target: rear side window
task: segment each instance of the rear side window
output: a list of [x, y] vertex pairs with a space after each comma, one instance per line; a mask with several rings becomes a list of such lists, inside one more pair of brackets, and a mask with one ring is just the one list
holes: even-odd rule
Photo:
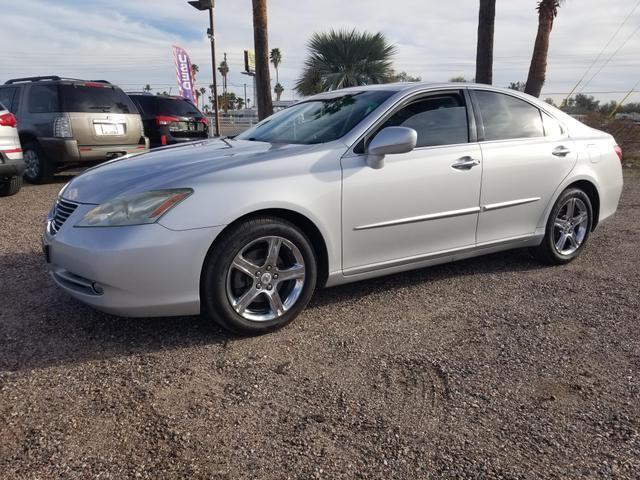
[[47, 85], [32, 85], [29, 90], [28, 97], [29, 112], [34, 113], [46, 113], [59, 112], [60, 110], [58, 91], [58, 85], [49, 84]]
[[400, 126], [414, 129], [418, 134], [417, 147], [425, 147], [460, 144], [469, 142], [469, 135], [467, 113], [463, 98], [458, 94], [447, 94], [447, 95], [428, 97], [412, 103], [398, 111], [381, 127]]
[[190, 102], [186, 100], [163, 98], [157, 98], [157, 113], [161, 115], [170, 115], [185, 116], [200, 115], [199, 110]]
[[560, 123], [554, 118], [547, 114], [543, 112], [542, 115], [543, 123], [545, 134], [545, 136], [553, 137], [564, 136], [564, 129]]
[[541, 114], [539, 109], [524, 101], [506, 94], [486, 91], [476, 91], [475, 93], [484, 127], [484, 140], [488, 141], [538, 137], [544, 136]]
[[152, 96], [145, 96], [139, 95], [141, 96], [135, 96], [131, 97], [139, 108], [140, 112], [149, 115], [157, 115], [157, 105], [156, 98]]
[[0, 103], [5, 106], [6, 109], [15, 114], [17, 112], [18, 102], [18, 93], [16, 87], [5, 87], [0, 89]]
[[139, 113], [131, 100], [121, 89], [108, 86], [87, 86], [80, 84], [62, 84], [60, 88], [63, 109], [65, 112], [96, 113], [104, 112], [108, 113], [132, 114]]

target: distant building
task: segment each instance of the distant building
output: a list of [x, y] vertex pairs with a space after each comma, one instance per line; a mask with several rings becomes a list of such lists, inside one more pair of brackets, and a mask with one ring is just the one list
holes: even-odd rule
[[640, 113], [636, 112], [633, 112], [629, 113], [619, 113], [615, 115], [615, 119], [618, 120], [630, 120], [634, 122], [640, 122]]

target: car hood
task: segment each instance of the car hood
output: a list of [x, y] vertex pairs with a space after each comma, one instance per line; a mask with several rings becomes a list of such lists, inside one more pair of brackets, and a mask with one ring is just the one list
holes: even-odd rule
[[280, 157], [299, 154], [318, 147], [314, 145], [275, 144], [251, 141], [213, 139], [160, 148], [143, 154], [124, 157], [107, 162], [86, 171], [69, 182], [60, 193], [61, 197], [78, 203], [99, 204], [122, 195], [163, 188], [193, 187], [197, 183], [215, 180], [216, 174], [222, 171], [234, 170], [261, 162], [275, 160]]

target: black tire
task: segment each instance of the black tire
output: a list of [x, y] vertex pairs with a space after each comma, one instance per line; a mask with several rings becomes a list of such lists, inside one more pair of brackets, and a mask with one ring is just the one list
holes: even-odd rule
[[[24, 174], [24, 178], [29, 182], [35, 184], [42, 184], [51, 182], [55, 173], [55, 169], [53, 164], [37, 142], [33, 141], [25, 144], [23, 150], [23, 154], [27, 168]], [[35, 164], [30, 169], [30, 162], [35, 161]]]
[[[293, 224], [277, 217], [264, 216], [251, 219], [234, 226], [224, 232], [207, 255], [203, 268], [200, 297], [203, 313], [225, 329], [240, 334], [257, 335], [267, 333], [283, 327], [294, 319], [307, 305], [315, 289], [317, 278], [317, 260], [312, 246], [306, 235]], [[277, 237], [285, 240], [297, 248], [296, 254], [303, 259], [304, 277], [303, 282], [295, 301], [286, 311], [273, 319], [254, 320], [245, 318], [234, 309], [227, 291], [233, 289], [231, 278], [237, 279], [238, 272], [232, 269], [232, 264], [237, 255], [253, 243], [258, 241], [256, 248], [261, 247], [259, 240], [266, 237]], [[268, 288], [260, 284], [258, 279], [240, 271], [246, 284], [242, 288], [246, 292]], [[284, 281], [279, 285], [275, 279], [273, 292], [281, 299], [278, 289], [285, 295], [292, 295], [294, 280]], [[258, 294], [258, 302], [268, 302], [270, 292], [263, 291]], [[254, 261], [263, 271], [258, 273], [265, 274], [267, 259]], [[285, 255], [289, 247], [283, 243]], [[257, 304], [251, 303], [246, 308], [251, 313], [249, 307]], [[269, 291], [273, 287], [268, 285]], [[271, 272], [281, 271], [276, 269]]]
[[[555, 204], [551, 212], [547, 221], [545, 235], [541, 244], [537, 247], [530, 249], [533, 256], [544, 263], [555, 265], [560, 265], [568, 263], [578, 257], [585, 247], [589, 238], [592, 229], [593, 221], [593, 211], [591, 202], [587, 194], [583, 191], [577, 188], [571, 188], [562, 192]], [[576, 250], [566, 254], [561, 253], [555, 245], [559, 240], [560, 232], [555, 225], [556, 220], [568, 201], [572, 199], [577, 199], [586, 207], [587, 221], [583, 237]], [[573, 227], [573, 236], [579, 227]], [[566, 227], [571, 229], [570, 224]]]
[[22, 176], [16, 176], [8, 178], [4, 183], [0, 183], [0, 197], [10, 196], [14, 195], [19, 192], [22, 186], [23, 180]]

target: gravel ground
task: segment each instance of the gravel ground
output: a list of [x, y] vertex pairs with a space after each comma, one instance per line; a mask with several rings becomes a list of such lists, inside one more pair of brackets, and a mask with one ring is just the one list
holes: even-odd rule
[[639, 289], [640, 171], [629, 171], [619, 213], [596, 232], [583, 256], [568, 267], [542, 267], [520, 250], [317, 292], [309, 308], [292, 325], [279, 332], [258, 338], [236, 338], [221, 332], [201, 318], [119, 319], [92, 310], [63, 295], [47, 277], [39, 248], [41, 222], [62, 184], [25, 188], [18, 196], [0, 200], [0, 478], [306, 479], [437, 478], [639, 478], [640, 466], [640, 308]]

